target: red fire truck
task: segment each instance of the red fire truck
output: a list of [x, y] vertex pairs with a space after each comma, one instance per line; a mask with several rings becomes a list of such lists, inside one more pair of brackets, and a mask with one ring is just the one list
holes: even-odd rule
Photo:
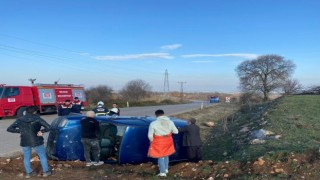
[[66, 100], [70, 100], [72, 101], [74, 97], [78, 97], [84, 104], [85, 107], [87, 104], [84, 88], [83, 86], [74, 85], [70, 84], [37, 84], [30, 86], [9, 86], [2, 84], [0, 86], [0, 118], [9, 116], [13, 116], [17, 115], [18, 117], [22, 116], [28, 106], [37, 106], [39, 110], [39, 113], [50, 113], [57, 112], [58, 105], [63, 103]]

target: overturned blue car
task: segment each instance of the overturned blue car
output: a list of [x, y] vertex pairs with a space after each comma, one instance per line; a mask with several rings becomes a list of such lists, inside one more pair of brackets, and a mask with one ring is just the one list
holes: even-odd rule
[[[100, 124], [100, 138], [99, 138], [101, 150], [100, 155], [100, 159], [106, 163], [116, 163], [120, 164], [131, 163], [133, 164], [147, 162], [149, 161], [156, 162], [156, 160], [147, 156], [148, 150], [150, 143], [147, 136], [150, 123], [155, 120], [155, 117], [140, 117], [118, 116], [97, 116], [96, 118]], [[81, 129], [80, 120], [85, 116], [79, 115], [68, 115], [70, 116], [58, 117], [52, 122], [47, 144], [47, 154], [50, 159], [59, 160], [79, 160], [84, 161], [84, 150], [81, 141]], [[187, 159], [186, 149], [182, 145], [182, 133], [173, 135], [175, 150], [177, 151], [170, 157], [170, 161], [182, 161]], [[171, 118], [177, 128], [182, 127], [187, 125], [187, 121]]]

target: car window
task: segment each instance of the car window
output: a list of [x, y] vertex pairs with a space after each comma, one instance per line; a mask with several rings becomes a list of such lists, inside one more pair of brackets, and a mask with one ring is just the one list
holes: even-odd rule
[[120, 125], [116, 125], [111, 123], [104, 122], [100, 122], [100, 149], [101, 147], [100, 158], [101, 160], [108, 161], [117, 162], [117, 159], [119, 159], [118, 155], [120, 155], [118, 153], [122, 139], [126, 130], [127, 126]]
[[16, 96], [19, 95], [19, 88], [17, 87], [7, 87], [9, 88], [5, 88], [3, 95], [3, 98]]
[[114, 135], [122, 137], [124, 134], [127, 126], [115, 125], [110, 123], [102, 122], [101, 124], [100, 122], [100, 127], [101, 135], [104, 136]]
[[118, 129], [117, 136], [121, 136], [121, 138], [124, 134], [127, 127], [128, 126], [117, 126], [117, 131]]
[[4, 88], [2, 87], [0, 87], [0, 99], [2, 97], [2, 93]]

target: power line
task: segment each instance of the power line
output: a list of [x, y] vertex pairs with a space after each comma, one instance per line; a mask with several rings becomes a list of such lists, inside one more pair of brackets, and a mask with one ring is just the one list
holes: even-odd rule
[[[148, 71], [140, 69], [140, 66], [134, 65], [129, 68], [125, 68], [120, 65], [110, 65], [110, 63], [106, 63], [99, 61], [93, 62], [100, 65], [94, 69], [86, 68], [88, 67], [88, 63], [69, 57], [54, 54], [50, 53], [21, 48], [8, 45], [4, 44], [0, 44], [0, 50], [8, 51], [13, 53], [17, 53], [21, 55], [28, 56], [34, 60], [34, 58], [43, 58], [37, 61], [44, 61], [55, 64], [63, 66], [67, 66], [69, 68], [75, 69], [79, 70], [80, 69], [84, 72], [101, 70], [107, 72], [111, 73], [111, 71], [124, 70], [134, 72], [138, 72], [136, 71], [153, 74], [155, 73], [152, 71]], [[48, 47], [53, 48], [75, 54], [80, 55], [80, 52], [65, 48], [60, 47], [53, 45], [48, 44], [25, 39], [20, 37], [10, 35], [2, 33], [0, 33], [0, 36], [6, 37], [23, 41], [30, 43]], [[118, 76], [127, 77], [127, 75], [121, 73], [116, 75]], [[167, 81], [167, 89], [169, 93], [169, 85]], [[13, 55], [6, 54], [7, 56], [18, 57]], [[81, 67], [80, 64], [84, 65], [85, 68]], [[89, 56], [90, 59], [95, 59], [91, 56]], [[25, 57], [22, 58], [28, 59]], [[0, 54], [4, 54], [6, 53], [2, 53]]]
[[[16, 47], [8, 45], [0, 44], [0, 50], [3, 50], [33, 57], [38, 57], [42, 58], [41, 61], [46, 61], [51, 63], [55, 63], [63, 65], [70, 64], [68, 67], [69, 68], [77, 69], [88, 70], [88, 68], [83, 68], [88, 66], [88, 63], [74, 59], [69, 57], [52, 54], [45, 52], [37, 51], [21, 48]], [[103, 70], [104, 72], [108, 67], [109, 69], [108, 73], [110, 70], [114, 70], [119, 69], [134, 72], [138, 71], [136, 67], [132, 68], [133, 66], [129, 68], [125, 68], [121, 66], [113, 65], [111, 67], [109, 63], [106, 67], [106, 64], [99, 61], [95, 61], [96, 64], [100, 64], [101, 65], [96, 68]], [[154, 74], [154, 72], [148, 71], [144, 71], [138, 70], [141, 72], [150, 73]], [[81, 64], [85, 67], [81, 67], [80, 65]]]
[[[35, 56], [44, 58], [51, 59], [51, 61], [55, 61], [64, 65], [66, 61], [67, 60], [75, 60], [68, 57], [64, 57], [52, 54], [40, 52], [38, 51], [24, 49], [11, 46], [7, 45], [1, 45], [0, 43], [0, 49], [4, 50], [18, 53], [30, 56]], [[39, 42], [11, 35], [6, 34], [0, 32], [0, 36], [6, 37], [23, 41], [34, 44], [44, 46], [51, 48], [53, 48], [82, 56], [81, 52], [70, 49], [65, 48], [54, 45], [46, 44], [48, 43]], [[99, 61], [95, 61], [96, 64], [100, 64], [101, 66], [97, 67], [100, 69], [105, 71], [105, 67], [109, 68], [109, 73], [111, 70], [118, 69], [125, 70], [135, 72], [137, 71], [153, 74], [155, 73], [152, 71], [146, 71], [145, 69], [141, 70], [137, 68], [141, 66], [137, 66], [133, 68], [132, 69], [133, 65], [129, 68], [124, 68], [123, 66], [119, 65], [120, 66], [114, 65], [110, 66], [110, 64], [109, 63], [106, 67], [106, 64]], [[81, 64], [85, 65], [85, 63], [80, 61], [76, 61], [78, 62], [72, 66]], [[91, 59], [94, 57], [90, 56], [88, 57]], [[59, 60], [60, 58], [60, 62], [58, 62]]]
[[81, 52], [79, 52], [72, 50], [60, 47], [54, 45], [50, 45], [45, 43], [38, 42], [25, 39], [20, 37], [9, 35], [2, 33], [0, 33], [0, 36], [8, 37], [10, 38], [19, 40], [27, 42], [34, 44], [40, 45], [42, 46], [46, 46], [48, 47], [57, 49], [73, 53], [75, 53], [79, 54]]

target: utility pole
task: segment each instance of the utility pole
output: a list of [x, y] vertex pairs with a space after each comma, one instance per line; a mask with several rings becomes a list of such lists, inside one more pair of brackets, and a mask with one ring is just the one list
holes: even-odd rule
[[163, 93], [165, 97], [167, 97], [169, 92], [169, 85], [168, 72], [166, 68], [165, 72], [164, 85]]
[[180, 88], [180, 101], [183, 102], [183, 85], [187, 82], [176, 82], [179, 83], [181, 87]]

